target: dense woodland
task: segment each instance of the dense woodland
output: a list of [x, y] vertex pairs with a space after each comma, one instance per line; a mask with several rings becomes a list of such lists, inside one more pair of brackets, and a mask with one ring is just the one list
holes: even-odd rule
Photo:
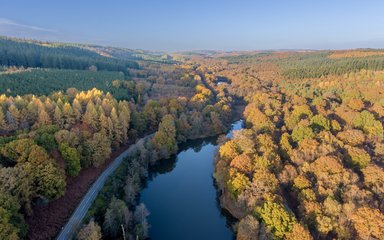
[[[107, 71], [44, 69], [34, 69], [4, 66], [2, 69], [7, 77], [2, 79], [2, 84], [13, 84], [15, 92], [23, 95], [6, 92], [0, 96], [0, 170], [1, 212], [0, 235], [2, 239], [37, 238], [49, 237], [42, 232], [36, 233], [29, 231], [23, 216], [33, 217], [34, 206], [60, 198], [65, 195], [67, 181], [82, 173], [82, 169], [96, 168], [102, 165], [112, 152], [133, 142], [141, 136], [155, 132], [152, 138], [148, 140], [140, 151], [145, 151], [125, 169], [126, 185], [129, 190], [118, 199], [112, 199], [111, 193], [106, 201], [111, 202], [110, 208], [122, 208], [134, 213], [145, 210], [142, 205], [136, 206], [135, 197], [138, 193], [141, 179], [145, 178], [145, 172], [151, 164], [176, 152], [178, 143], [191, 139], [219, 134], [226, 131], [231, 120], [231, 99], [227, 97], [216, 97], [215, 93], [205, 87], [197, 70], [192, 66], [181, 66], [142, 61], [142, 67], [131, 72], [132, 79], [126, 81], [123, 74], [119, 80], [118, 73]], [[102, 209], [97, 209], [98, 223], [93, 222], [90, 226], [103, 226], [103, 236], [117, 237], [121, 235], [120, 231], [116, 232], [115, 227], [125, 223], [127, 232], [146, 238], [145, 220], [135, 216], [135, 221], [119, 217], [120, 212], [116, 210], [104, 212], [108, 204], [104, 204]], [[9, 80], [9, 76], [17, 75], [30, 84], [19, 83], [19, 77]], [[84, 74], [87, 78], [94, 77], [94, 81], [83, 81], [81, 77], [75, 77]], [[115, 89], [120, 90], [118, 101], [114, 96]], [[111, 81], [111, 86], [102, 86], [103, 81]], [[45, 81], [37, 88], [32, 88], [39, 81]], [[85, 90], [77, 90], [76, 85]], [[105, 221], [112, 221], [109, 226]], [[104, 92], [95, 87], [100, 87]]]
[[338, 54], [325, 52], [303, 53], [273, 53], [238, 56], [221, 56], [209, 59], [190, 58], [189, 61], [201, 63], [208, 70], [229, 79], [232, 84], [225, 87], [235, 95], [244, 97], [249, 102], [244, 112], [245, 129], [235, 133], [234, 138], [223, 143], [218, 153], [217, 158], [215, 177], [222, 192], [220, 199], [222, 206], [229, 210], [240, 221], [237, 225], [237, 239], [382, 239], [384, 235], [384, 214], [383, 126], [384, 108], [383, 95], [382, 52], [369, 50]]
[[79, 70], [84, 70], [90, 68], [96, 68], [100, 70], [117, 71], [128, 73], [127, 68], [138, 68], [137, 62], [122, 59], [103, 56], [96, 52], [79, 47], [67, 45], [45, 43], [33, 41], [21, 41], [2, 37], [0, 40], [0, 65], [7, 66], [20, 66], [36, 68], [76, 69]]
[[144, 205], [137, 202], [137, 197], [148, 174], [149, 166], [178, 152], [178, 144], [187, 140], [217, 135], [226, 132], [233, 118], [235, 104], [247, 103], [243, 115], [246, 128], [235, 133], [233, 139], [224, 139], [216, 157], [214, 176], [220, 192], [220, 204], [239, 220], [234, 227], [238, 239], [382, 239], [384, 235], [384, 137], [383, 132], [384, 110], [384, 53], [379, 50], [223, 53], [210, 52], [178, 54], [172, 60], [169, 55], [87, 45], [49, 43], [16, 39], [0, 38], [0, 239], [42, 239], [55, 237], [64, 222], [55, 222], [49, 230], [33, 222], [35, 209], [59, 199], [67, 197], [68, 187], [77, 187], [73, 180], [86, 174], [88, 169], [102, 168], [113, 153], [125, 148], [144, 136], [151, 136], [139, 141], [134, 155], [126, 159], [99, 194], [76, 238], [81, 239], [119, 239], [123, 237], [122, 226], [128, 239], [148, 239], [148, 211]]

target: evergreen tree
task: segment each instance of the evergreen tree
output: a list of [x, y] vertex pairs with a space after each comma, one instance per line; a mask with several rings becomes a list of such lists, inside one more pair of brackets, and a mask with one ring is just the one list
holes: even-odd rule
[[73, 110], [70, 104], [66, 102], [63, 106], [62, 111], [62, 115], [64, 119], [65, 123], [65, 128], [68, 128], [75, 123], [75, 118]]
[[54, 118], [54, 123], [58, 125], [61, 129], [62, 128], [64, 123], [63, 121], [61, 108], [60, 110], [59, 106], [56, 106], [55, 108], [54, 115], [53, 120]]
[[117, 112], [115, 108], [112, 108], [111, 113], [111, 119], [110, 117], [113, 127], [113, 144], [116, 148], [117, 147], [123, 142], [123, 127], [117, 114]]
[[98, 118], [98, 114], [96, 110], [95, 106], [93, 103], [93, 101], [89, 101], [87, 105], [85, 114], [83, 116], [83, 122], [87, 124], [93, 128], [93, 129], [97, 129], [98, 128], [98, 124], [97, 122]]
[[10, 106], [7, 113], [7, 121], [10, 126], [12, 130], [16, 130], [19, 127], [21, 116], [20, 112], [14, 104]]
[[46, 111], [43, 108], [39, 110], [38, 118], [37, 122], [38, 126], [44, 126], [49, 125], [51, 124], [51, 120], [49, 116]]
[[81, 119], [82, 113], [82, 109], [81, 105], [77, 99], [76, 97], [73, 101], [72, 105], [73, 111], [76, 121], [82, 120]]
[[7, 126], [4, 113], [1, 107], [0, 108], [0, 131], [3, 130], [7, 130], [8, 126]]

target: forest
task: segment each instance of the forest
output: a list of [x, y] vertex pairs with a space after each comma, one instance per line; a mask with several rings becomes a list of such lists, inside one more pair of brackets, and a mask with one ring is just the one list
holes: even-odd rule
[[[127, 146], [140, 137], [155, 132], [154, 137], [145, 146], [147, 159], [142, 156], [128, 168], [135, 172], [138, 168], [145, 170], [159, 159], [166, 158], [177, 151], [177, 144], [186, 140], [219, 134], [225, 131], [232, 116], [230, 98], [224, 96], [219, 98], [204, 85], [194, 67], [171, 65], [151, 62], [142, 62], [141, 68], [130, 72], [130, 80], [124, 80], [124, 74], [110, 71], [65, 70], [61, 69], [34, 69], [27, 66], [20, 68], [18, 63], [14, 66], [4, 66], [4, 77], [0, 81], [7, 87], [13, 86], [13, 91], [5, 91], [0, 97], [0, 160], [1, 222], [0, 235], [2, 239], [37, 238], [41, 239], [54, 237], [60, 225], [53, 229], [41, 224], [42, 219], [49, 221], [64, 221], [71, 212], [64, 208], [66, 216], [59, 215], [53, 216], [47, 214], [46, 210], [39, 208], [40, 202], [51, 203], [77, 198], [68, 206], [74, 209], [83, 192], [72, 192], [81, 184], [86, 186], [91, 183], [82, 183], [83, 179], [88, 177], [90, 171], [94, 172], [102, 168], [113, 153]], [[130, 201], [124, 202], [120, 199], [111, 202], [117, 207], [122, 204], [128, 211], [139, 211], [142, 206], [136, 206], [134, 197], [138, 190], [138, 182], [143, 175], [132, 176]], [[127, 225], [127, 229], [139, 236], [145, 236], [138, 221], [135, 225]], [[117, 236], [114, 229], [105, 229], [103, 236]], [[40, 85], [36, 86], [36, 81], [41, 81]], [[84, 82], [83, 78], [93, 80]], [[119, 218], [114, 215], [109, 217]]]
[[227, 87], [232, 94], [244, 97], [247, 103], [244, 113], [245, 129], [236, 132], [233, 139], [229, 139], [223, 143], [216, 157], [215, 177], [221, 191], [220, 204], [239, 220], [235, 228], [237, 232], [237, 239], [382, 239], [384, 235], [384, 208], [383, 131], [384, 106], [383, 102], [382, 51], [369, 51], [294, 53], [296, 52], [278, 52], [241, 56], [219, 56], [211, 59], [197, 58], [188, 60], [194, 62], [200, 62], [210, 71], [230, 79], [231, 85]]
[[235, 132], [233, 138], [219, 137], [220, 146], [215, 155], [214, 178], [221, 207], [227, 210], [236, 220], [231, 227], [238, 240], [265, 239], [384, 239], [384, 205], [384, 53], [380, 50], [363, 49], [339, 51], [277, 51], [255, 52], [199, 52], [167, 54], [88, 45], [52, 43], [1, 37], [0, 45], [0, 239], [52, 239], [57, 235], [91, 185], [116, 156], [133, 144], [137, 145], [134, 155], [126, 158], [102, 189], [75, 235], [75, 239], [149, 239], [148, 209], [138, 198], [152, 166], [178, 152], [179, 144], [189, 140], [221, 135], [227, 132], [234, 118], [241, 113], [245, 128]]

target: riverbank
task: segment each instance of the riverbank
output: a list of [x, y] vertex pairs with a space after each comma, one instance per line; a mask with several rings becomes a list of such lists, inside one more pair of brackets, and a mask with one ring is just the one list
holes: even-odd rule
[[[168, 159], [164, 159], [157, 161], [155, 165], [150, 164], [149, 158], [151, 154], [145, 149], [146, 145], [144, 144], [139, 150], [137, 154], [133, 157], [125, 159], [121, 165], [116, 171], [108, 180], [89, 211], [85, 220], [86, 223], [91, 219], [93, 219], [101, 225], [104, 220], [104, 215], [112, 198], [123, 199], [129, 209], [133, 212], [140, 199], [135, 197], [140, 196], [142, 191], [148, 185], [146, 185], [155, 175], [170, 172], [176, 166], [176, 158], [178, 154], [184, 153], [190, 144], [211, 140], [210, 144], [216, 149], [216, 140], [218, 135], [197, 140], [190, 140], [183, 143], [179, 144], [179, 150], [177, 154]], [[211, 170], [208, 176], [210, 184], [207, 185], [213, 188], [213, 200], [216, 211], [218, 208], [218, 201], [216, 189], [212, 178], [213, 170], [213, 160], [214, 152], [212, 149], [212, 160], [207, 162], [211, 168]], [[200, 146], [194, 145], [193, 152], [198, 151], [202, 147]], [[204, 186], [208, 184], [200, 184]], [[163, 195], [167, 195], [166, 191]], [[225, 222], [223, 226], [227, 226]], [[131, 229], [135, 228], [131, 225]], [[154, 174], [155, 170], [158, 172]], [[197, 174], [200, 171], [196, 171]]]

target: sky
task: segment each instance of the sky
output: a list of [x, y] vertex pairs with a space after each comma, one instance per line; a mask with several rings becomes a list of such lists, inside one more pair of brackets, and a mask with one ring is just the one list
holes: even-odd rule
[[384, 48], [384, 1], [380, 0], [267, 0], [261, 1], [231, 0], [75, 0], [56, 1], [52, 0], [0, 0], [0, 35], [53, 41], [86, 43], [138, 49], [171, 51], [202, 50], [222, 50], [226, 51], [241, 50], [300, 49], [337, 49], [360, 48]]

